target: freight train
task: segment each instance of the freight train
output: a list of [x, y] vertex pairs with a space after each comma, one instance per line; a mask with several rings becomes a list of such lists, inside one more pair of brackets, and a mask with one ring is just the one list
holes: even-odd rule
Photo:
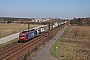
[[[47, 32], [46, 31], [44, 27], [45, 27], [47, 26], [40, 27], [42, 26], [34, 28], [33, 28], [30, 30], [26, 30], [22, 31], [19, 35], [19, 39], [18, 42], [26, 42], [35, 37], [39, 35], [40, 34]], [[53, 23], [55, 24], [51, 27], [54, 28], [55, 28], [64, 24], [68, 22], [63, 23], [65, 22], [59, 23], [55, 22], [57, 23]]]
[[25, 30], [23, 31], [19, 34], [19, 38], [18, 42], [26, 42], [33, 38], [38, 36], [39, 35], [43, 33], [45, 33], [45, 28], [43, 27], [36, 27], [38, 28], [33, 28], [29, 30]]

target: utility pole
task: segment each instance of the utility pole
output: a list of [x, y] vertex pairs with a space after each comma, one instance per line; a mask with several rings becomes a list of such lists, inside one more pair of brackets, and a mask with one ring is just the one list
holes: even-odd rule
[[30, 28], [29, 22], [29, 18], [28, 20], [28, 32]]
[[48, 23], [48, 39], [50, 36], [50, 32], [49, 34], [50, 28], [50, 23]]
[[57, 56], [57, 46], [56, 48], [56, 58]]

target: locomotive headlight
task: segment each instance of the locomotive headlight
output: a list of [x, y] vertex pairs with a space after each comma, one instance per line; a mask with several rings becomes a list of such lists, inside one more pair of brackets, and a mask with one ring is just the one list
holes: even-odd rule
[[23, 36], [22, 38], [24, 38]]

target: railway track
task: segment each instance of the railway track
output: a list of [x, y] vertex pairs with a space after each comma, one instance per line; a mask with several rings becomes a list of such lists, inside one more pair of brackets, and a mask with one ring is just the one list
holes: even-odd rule
[[10, 48], [18, 44], [18, 41], [12, 43], [11, 44], [5, 45], [1, 47], [0, 48], [0, 52], [2, 52], [2, 51]]
[[11, 48], [7, 50], [5, 50], [1, 53], [0, 54], [0, 60], [6, 60], [15, 55], [17, 51], [22, 50], [20, 49], [25, 49], [23, 48], [30, 44], [38, 40], [39, 38], [39, 40], [44, 37], [40, 36], [36, 38], [35, 38], [28, 42], [22, 44], [16, 45], [16, 46]]
[[[40, 39], [38, 39], [32, 43], [24, 47], [19, 53], [19, 54], [17, 53], [17, 55], [14, 55], [15, 56], [10, 58], [10, 60], [13, 60], [18, 57], [18, 59], [21, 54], [23, 55], [24, 53], [27, 53], [30, 49], [32, 49], [40, 43], [47, 38], [46, 37], [42, 37]], [[24, 53], [23, 52], [24, 52]], [[22, 53], [23, 53], [23, 54]]]
[[14, 46], [4, 50], [0, 52], [0, 56], [5, 53], [6, 53], [11, 50], [17, 47], [23, 43], [20, 43]]
[[[19, 56], [21, 55], [21, 53], [25, 52], [24, 53], [27, 53], [27, 51], [31, 48], [32, 49], [34, 48], [34, 46], [36, 46], [40, 42], [40, 39], [44, 38], [45, 39], [44, 37], [41, 37], [40, 39], [38, 39], [30, 44], [19, 50], [19, 51], [17, 51], [17, 53], [15, 52], [16, 54], [13, 55], [15, 57], [10, 57], [10, 60], [13, 60], [18, 57], [19, 58]], [[19, 53], [19, 54], [18, 54]], [[23, 55], [23, 54], [22, 55]]]
[[5, 50], [0, 53], [0, 60], [16, 60], [23, 55], [34, 48], [34, 47], [38, 45], [47, 39], [48, 36], [53, 36], [54, 35], [63, 27], [66, 25], [61, 25], [63, 26], [60, 26], [57, 28], [50, 31], [49, 31], [49, 35], [48, 34], [48, 33], [44, 33], [44, 34], [37, 37], [33, 39], [32, 40], [25, 43], [21, 44], [20, 43], [15, 46], [12, 47], [12, 48]]

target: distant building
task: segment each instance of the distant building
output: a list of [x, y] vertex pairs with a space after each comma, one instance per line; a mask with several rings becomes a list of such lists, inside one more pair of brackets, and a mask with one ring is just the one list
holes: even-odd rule
[[83, 21], [83, 25], [90, 25], [90, 18], [84, 18]]
[[1, 18], [0, 19], [0, 23], [7, 23], [7, 21], [6, 21]]
[[73, 18], [69, 18], [69, 20], [75, 19]]
[[32, 20], [32, 22], [44, 22], [49, 20], [51, 19], [36, 19]]
[[12, 21], [12, 23], [18, 23], [18, 21]]
[[74, 18], [70, 20], [70, 24], [78, 24], [78, 19], [76, 18]]

